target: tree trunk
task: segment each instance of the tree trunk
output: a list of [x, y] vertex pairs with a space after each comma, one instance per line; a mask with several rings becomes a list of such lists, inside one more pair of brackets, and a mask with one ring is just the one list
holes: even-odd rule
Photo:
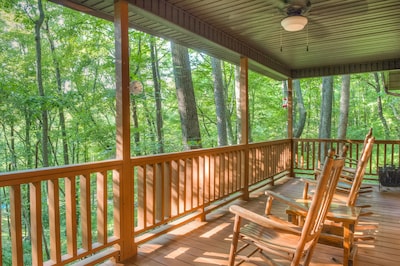
[[340, 139], [346, 139], [348, 120], [349, 109], [350, 91], [350, 75], [343, 75], [342, 78], [341, 90], [340, 99], [340, 105], [339, 110], [340, 114], [339, 118], [338, 129], [337, 138]]
[[221, 61], [213, 57], [211, 59], [212, 70], [214, 83], [214, 95], [216, 110], [217, 121], [218, 141], [218, 146], [225, 146], [228, 144], [227, 139], [227, 129], [226, 112], [226, 108], [224, 92], [224, 87], [222, 77]]
[[150, 47], [151, 53], [152, 71], [154, 87], [154, 94], [156, 106], [156, 128], [157, 140], [158, 146], [157, 144], [158, 153], [164, 153], [164, 144], [163, 123], [161, 93], [161, 84], [160, 80], [161, 80], [159, 72], [157, 51], [155, 43], [156, 40], [153, 36], [150, 41]]
[[[331, 126], [332, 114], [333, 92], [333, 76], [322, 77], [322, 97], [320, 114], [319, 137], [321, 139], [331, 139]], [[321, 145], [321, 155], [320, 160], [324, 162], [326, 148], [323, 142]]]
[[140, 143], [140, 139], [139, 124], [137, 112], [137, 105], [135, 97], [132, 97], [131, 99], [131, 103], [132, 115], [134, 131], [133, 131], [135, 147], [134, 154], [138, 156], [139, 155], [141, 155]]
[[385, 133], [385, 139], [390, 139], [390, 131], [386, 120], [383, 113], [382, 100], [380, 94], [381, 96], [381, 88], [379, 76], [377, 72], [374, 72], [373, 74], [375, 82], [375, 85], [373, 85], [376, 91], [378, 96], [377, 99], [378, 113], [379, 119], [380, 119], [384, 129]]
[[[293, 83], [292, 84], [294, 89], [296, 99], [295, 105], [293, 109], [294, 114], [293, 115], [293, 137], [296, 138], [300, 138], [305, 126], [307, 114], [306, 109], [304, 105], [304, 102], [301, 89], [300, 80], [296, 79], [291, 82]], [[297, 114], [298, 112], [298, 120], [297, 117], [296, 112]]]
[[8, 137], [6, 125], [8, 123], [3, 123], [1, 120], [0, 123], [4, 137], [4, 141], [10, 153], [10, 157], [11, 162], [8, 163], [7, 167], [7, 171], [13, 171], [17, 170], [17, 157], [15, 147], [15, 139], [14, 132], [15, 134], [14, 126], [14, 122], [10, 120], [10, 139], [8, 139]]
[[49, 166], [48, 155], [48, 113], [46, 109], [45, 98], [45, 94], [43, 85], [42, 72], [42, 59], [41, 36], [41, 27], [43, 23], [44, 19], [44, 13], [42, 4], [42, 0], [38, 0], [38, 6], [39, 16], [35, 23], [35, 31], [36, 53], [36, 76], [39, 96], [42, 98], [42, 116], [41, 114], [42, 120], [42, 144], [42, 166], [45, 167]]
[[197, 112], [197, 108], [195, 98], [190, 66], [189, 56], [187, 48], [171, 42], [171, 47], [175, 80], [176, 90], [178, 102], [178, 107], [180, 115], [182, 135], [184, 148], [188, 150], [191, 149], [201, 148], [201, 138]]
[[[227, 129], [228, 145], [231, 144], [236, 143], [236, 135], [235, 130], [232, 119], [232, 114], [237, 111], [236, 110], [236, 103], [235, 105], [236, 97], [235, 92], [234, 92], [230, 94], [228, 92], [228, 88], [229, 86], [226, 81], [224, 83], [224, 91], [226, 107], [226, 118], [227, 126], [226, 124]], [[236, 68], [234, 65], [233, 68], [229, 68], [232, 73], [230, 73], [229, 83], [232, 82], [232, 78], [235, 75], [234, 72]], [[234, 80], [233, 80], [234, 83], [236, 81]], [[227, 80], [229, 79], [224, 78]]]
[[236, 143], [238, 144], [242, 143], [241, 126], [241, 120], [242, 122], [241, 115], [241, 108], [240, 110], [241, 105], [241, 101], [240, 94], [241, 96], [240, 89], [240, 67], [238, 66], [236, 66], [235, 71], [235, 87], [236, 107], [236, 131], [237, 139]]
[[64, 165], [68, 165], [69, 163], [69, 157], [68, 146], [67, 133], [66, 129], [64, 112], [63, 105], [63, 100], [64, 94], [62, 90], [62, 86], [60, 70], [59, 63], [57, 59], [56, 59], [54, 42], [51, 36], [48, 24], [48, 21], [46, 21], [46, 30], [47, 36], [50, 46], [53, 63], [55, 69], [56, 77], [57, 88], [59, 99], [59, 106], [58, 110], [59, 114], [59, 122], [61, 130], [62, 140], [63, 153]]
[[[135, 95], [141, 93], [143, 90], [143, 85], [138, 81], [132, 81], [130, 85], [131, 104], [132, 116], [134, 131], [133, 129], [133, 134], [134, 138], [135, 148], [133, 152], [137, 156], [142, 154], [140, 142], [140, 138], [139, 121], [137, 110], [138, 109], [137, 104], [137, 97], [135, 97]], [[136, 56], [139, 58], [141, 51], [141, 43], [142, 43], [140, 35], [139, 34], [139, 38], [137, 40], [137, 44], [138, 50], [137, 48]], [[137, 64], [133, 71], [132, 71], [134, 76], [138, 76], [137, 75], [139, 71], [139, 65], [141, 64]]]

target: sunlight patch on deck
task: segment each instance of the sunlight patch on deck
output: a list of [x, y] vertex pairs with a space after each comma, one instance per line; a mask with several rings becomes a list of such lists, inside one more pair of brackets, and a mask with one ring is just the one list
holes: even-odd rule
[[169, 234], [178, 236], [179, 235], [184, 235], [189, 233], [193, 231], [194, 230], [198, 229], [206, 224], [207, 224], [207, 222], [195, 221], [193, 221], [176, 229], [169, 232]]
[[141, 246], [140, 247], [140, 252], [142, 253], [146, 253], [148, 254], [153, 252], [157, 250], [162, 247], [163, 247], [163, 245], [157, 244], [145, 243], [147, 244], [145, 244]]
[[165, 256], [165, 258], [171, 259], [175, 259], [189, 250], [189, 248], [188, 248], [181, 247], [176, 250], [172, 251], [172, 252]]
[[214, 235], [226, 228], [227, 227], [232, 225], [229, 223], [223, 223], [219, 225], [213, 229], [205, 233], [200, 236], [202, 238], [210, 238]]

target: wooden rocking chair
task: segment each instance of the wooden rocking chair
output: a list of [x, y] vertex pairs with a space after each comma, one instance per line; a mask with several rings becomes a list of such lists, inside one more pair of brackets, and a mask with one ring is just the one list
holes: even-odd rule
[[[247, 259], [257, 252], [260, 252], [262, 258], [269, 262], [269, 265], [282, 265], [277, 261], [283, 259], [293, 266], [302, 264], [309, 265], [314, 249], [319, 237], [330, 205], [334, 194], [336, 186], [344, 164], [344, 158], [334, 158], [334, 152], [330, 151], [325, 161], [321, 176], [318, 181], [317, 187], [309, 208], [294, 201], [287, 200], [294, 206], [304, 209], [307, 213], [304, 225], [300, 227], [272, 215], [272, 214], [265, 216], [257, 214], [239, 206], [234, 205], [230, 207], [230, 211], [235, 214], [234, 230], [229, 259], [229, 266], [234, 265], [236, 256], [240, 256], [247, 247], [253, 247], [254, 249], [250, 254], [245, 256]], [[238, 243], [240, 239], [245, 245], [238, 249]], [[242, 220], [250, 221], [246, 225], [242, 226]]]
[[[375, 138], [371, 136], [366, 141], [363, 150], [363, 152], [357, 163], [357, 167], [349, 174], [348, 170], [345, 170], [345, 167], [343, 168], [342, 173], [337, 186], [336, 193], [333, 200], [344, 204], [348, 206], [356, 206], [356, 202], [361, 190], [363, 180], [367, 164], [371, 155]], [[307, 199], [311, 197], [308, 192], [309, 188], [309, 185], [316, 185], [317, 181], [313, 180], [301, 179], [305, 184], [303, 194], [303, 198]]]
[[[354, 259], [357, 252], [356, 245], [353, 243], [358, 240], [374, 240], [374, 238], [369, 232], [377, 229], [376, 224], [360, 223], [359, 217], [373, 214], [370, 212], [362, 211], [370, 205], [357, 206], [356, 204], [367, 164], [372, 151], [374, 141], [374, 137], [370, 137], [365, 144], [363, 153], [358, 162], [352, 180], [349, 180], [346, 175], [343, 178], [344, 168], [340, 177], [329, 213], [320, 237], [319, 242], [327, 245], [344, 248], [344, 253], [343, 258], [346, 265], [351, 263]], [[304, 221], [306, 212], [294, 206], [289, 206], [286, 211], [289, 221], [300, 226]], [[313, 196], [308, 193], [309, 184], [316, 185], [317, 181], [315, 180], [304, 179], [305, 184], [303, 194], [303, 199], [299, 200], [304, 204], [308, 204], [310, 200]], [[282, 202], [281, 196], [271, 193], [270, 200], [276, 199]], [[350, 232], [345, 232], [344, 222], [347, 226], [352, 228]], [[355, 238], [354, 232], [359, 233]], [[344, 154], [346, 151], [346, 147], [344, 147]], [[343, 189], [344, 186], [348, 189]]]
[[[372, 129], [371, 127], [364, 139], [363, 147], [360, 153], [360, 158], [357, 160], [353, 158], [349, 157], [342, 154], [341, 157], [346, 157], [345, 162], [345, 166], [343, 167], [342, 174], [341, 178], [339, 180], [337, 190], [351, 195], [351, 189], [357, 190], [357, 196], [353, 195], [351, 197], [356, 197], [362, 193], [372, 192], [372, 186], [368, 185], [364, 185], [361, 183], [353, 185], [353, 182], [361, 175], [356, 171], [362, 171], [361, 179], [356, 182], [362, 182], [362, 181], [366, 167], [372, 153], [372, 144], [369, 150], [367, 146], [369, 142], [374, 143], [375, 139], [372, 135]], [[315, 180], [321, 171], [320, 169], [315, 169]], [[347, 148], [348, 147], [344, 146], [343, 153], [347, 153]]]

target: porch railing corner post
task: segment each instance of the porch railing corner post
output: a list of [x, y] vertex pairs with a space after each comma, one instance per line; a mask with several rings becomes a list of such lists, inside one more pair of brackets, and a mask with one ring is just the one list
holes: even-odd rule
[[116, 158], [122, 160], [122, 167], [116, 176], [117, 180], [114, 181], [115, 186], [116, 207], [114, 212], [115, 230], [115, 234], [119, 239], [119, 260], [125, 260], [137, 254], [137, 245], [134, 240], [134, 224], [135, 219], [134, 212], [134, 177], [131, 164], [130, 135], [130, 95], [129, 86], [130, 82], [129, 67], [129, 5], [128, 0], [116, 0], [114, 3], [114, 23], [115, 45], [116, 88], [116, 128], [117, 132], [116, 141], [117, 149]]
[[290, 169], [290, 175], [291, 177], [295, 177], [294, 168], [295, 156], [294, 151], [297, 149], [294, 149], [293, 132], [293, 81], [290, 77], [287, 82], [287, 88], [288, 106], [287, 111], [288, 109], [287, 120], [288, 120], [287, 127], [287, 131], [288, 139], [290, 139], [290, 152], [291, 156]]

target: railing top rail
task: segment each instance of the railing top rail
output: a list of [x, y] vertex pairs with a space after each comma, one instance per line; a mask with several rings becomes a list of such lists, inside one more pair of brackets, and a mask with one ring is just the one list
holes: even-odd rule
[[[294, 138], [293, 141], [302, 142], [334, 142], [353, 143], [362, 143], [365, 141], [362, 139], [358, 140], [350, 139], [324, 139], [306, 138]], [[399, 144], [400, 146], [400, 140], [375, 140], [375, 143], [373, 144]]]
[[243, 150], [247, 147], [253, 148], [254, 147], [269, 145], [273, 145], [283, 143], [290, 141], [289, 139], [284, 139], [280, 140], [276, 140], [272, 141], [255, 143], [251, 143], [247, 146], [244, 144], [240, 144], [220, 147], [199, 149], [186, 151], [177, 152], [161, 154], [140, 156], [131, 158], [131, 164], [137, 164], [148, 163], [150, 158], [154, 162], [158, 162], [168, 160], [173, 160], [184, 159], [202, 156], [206, 156], [232, 152]]
[[45, 180], [57, 179], [57, 178], [70, 176], [82, 174], [86, 173], [99, 172], [111, 169], [118, 169], [122, 167], [122, 160], [116, 159], [98, 162], [86, 163], [76, 165], [69, 165], [36, 169], [25, 170], [5, 173], [0, 173], [0, 186], [7, 186], [35, 182]]

